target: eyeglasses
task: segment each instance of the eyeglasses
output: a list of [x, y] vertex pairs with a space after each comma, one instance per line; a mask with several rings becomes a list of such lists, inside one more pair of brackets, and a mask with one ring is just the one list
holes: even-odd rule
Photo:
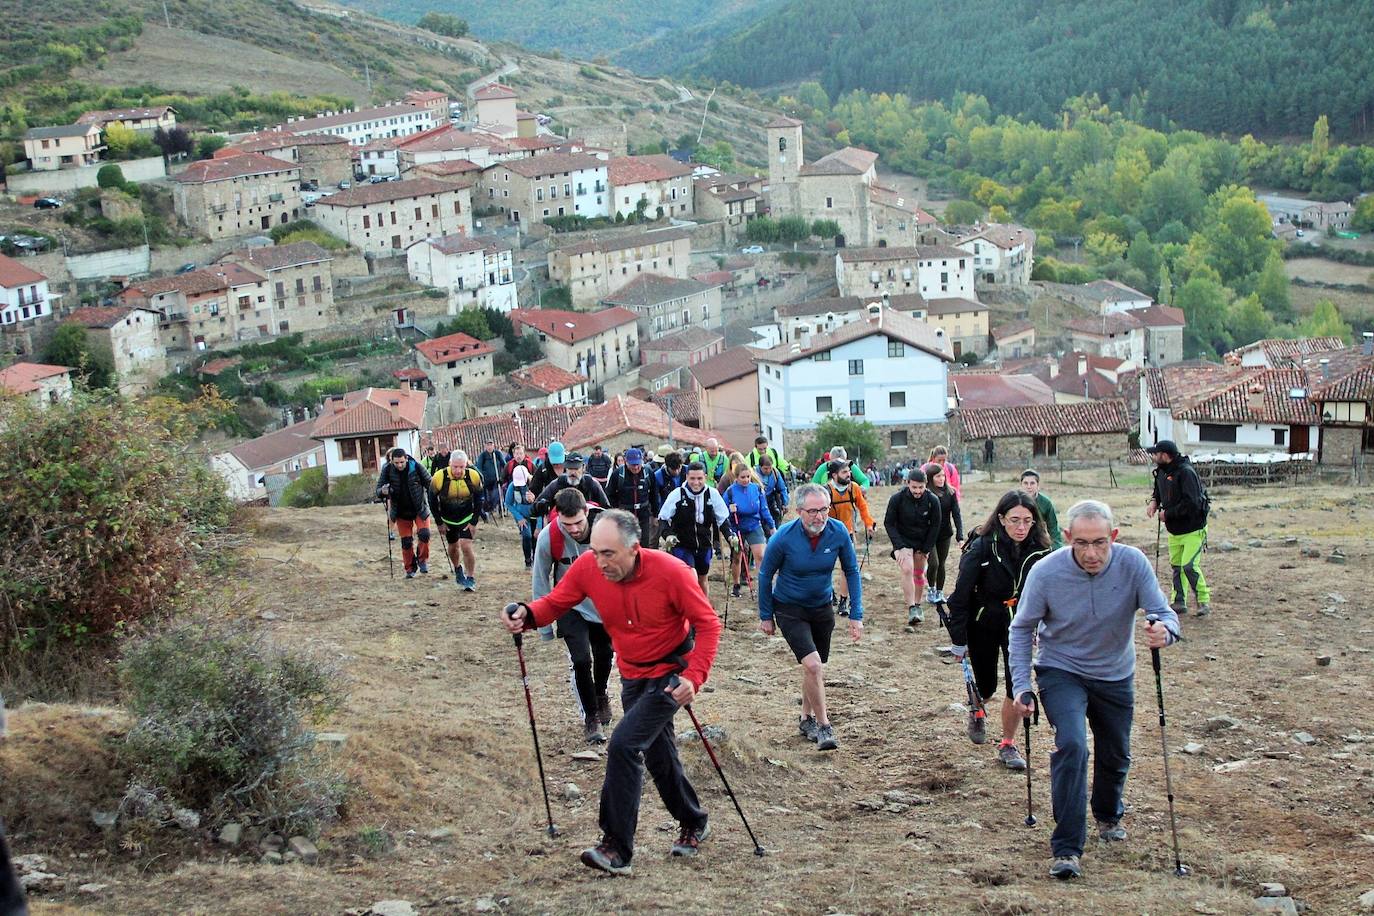
[[1002, 516], [1002, 521], [1007, 525], [1013, 527], [1027, 527], [1032, 526], [1034, 522], [1034, 518], [1029, 518]]
[[814, 516], [827, 514], [831, 511], [829, 506], [811, 509], [809, 508], [804, 508], [799, 510], [802, 514]]
[[1111, 541], [1109, 538], [1102, 538], [1090, 541], [1075, 539], [1071, 542], [1073, 549], [1083, 551], [1090, 549], [1096, 552], [1104, 550], [1110, 545]]

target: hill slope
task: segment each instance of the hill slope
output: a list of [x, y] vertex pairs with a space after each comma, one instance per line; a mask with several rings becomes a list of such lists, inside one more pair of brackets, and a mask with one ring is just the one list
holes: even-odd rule
[[1270, 5], [1250, 0], [1179, 0], [1166, 4], [1143, 4], [1131, 0], [1043, 3], [1032, 0], [970, 0], [957, 8], [930, 0], [790, 0], [763, 21], [718, 44], [696, 68], [701, 74], [756, 87], [818, 77], [831, 95], [852, 89], [905, 92], [919, 99], [947, 99], [959, 90], [985, 95], [998, 111], [1050, 119], [1066, 98], [1094, 91], [1118, 106], [1133, 95], [1144, 95], [1146, 112], [1201, 131], [1306, 135], [1319, 114], [1329, 114], [1333, 134], [1366, 133], [1374, 106], [1374, 0], [1322, 0]]

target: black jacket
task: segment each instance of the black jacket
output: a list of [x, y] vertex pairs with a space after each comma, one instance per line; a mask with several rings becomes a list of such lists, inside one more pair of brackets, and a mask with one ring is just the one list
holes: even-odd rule
[[1199, 530], [1207, 525], [1208, 508], [1200, 479], [1187, 456], [1179, 456], [1169, 463], [1155, 468], [1152, 497], [1165, 512], [1164, 525], [1169, 534], [1182, 535]]
[[642, 466], [638, 475], [631, 474], [625, 465], [614, 471], [610, 476], [606, 490], [612, 507], [629, 511], [636, 514], [650, 509], [656, 517], [661, 505], [661, 499], [654, 484], [653, 472], [646, 466]]
[[[409, 520], [430, 518], [429, 495], [431, 484], [430, 474], [412, 457], [407, 463], [406, 469], [398, 471], [388, 460], [379, 473], [374, 490], [377, 499], [389, 498], [389, 516], [392, 520], [399, 518]], [[390, 495], [384, 497], [381, 487], [390, 485]]]
[[964, 527], [958, 497], [954, 490], [946, 484], [942, 492], [928, 488], [927, 492], [934, 493], [941, 506], [941, 530], [937, 540], [942, 541], [953, 536], [962, 542]]
[[593, 503], [602, 508], [608, 508], [609, 504], [606, 493], [599, 483], [584, 473], [575, 486], [569, 483], [566, 475], [559, 475], [545, 486], [539, 493], [532, 507], [532, 516], [545, 516], [552, 510], [554, 498], [560, 490], [571, 487], [580, 491], [588, 503]]
[[603, 479], [608, 479], [612, 469], [612, 458], [604, 453], [599, 456], [593, 454], [586, 459], [585, 464], [586, 473], [599, 481]]
[[954, 645], [967, 645], [969, 628], [991, 629], [1005, 635], [1014, 615], [1015, 599], [1019, 598], [1027, 576], [1034, 564], [1053, 551], [1031, 542], [1030, 538], [1020, 544], [1013, 542], [999, 523], [995, 531], [972, 538], [962, 554], [955, 590], [948, 600], [950, 638]]
[[546, 461], [535, 468], [529, 485], [531, 491], [537, 495], [542, 493], [548, 485], [561, 476], [561, 472], [550, 463]]
[[941, 527], [941, 509], [939, 499], [930, 491], [926, 489], [919, 501], [913, 498], [909, 490], [904, 486], [889, 499], [883, 523], [894, 550], [909, 548], [917, 552], [929, 554], [935, 546]]

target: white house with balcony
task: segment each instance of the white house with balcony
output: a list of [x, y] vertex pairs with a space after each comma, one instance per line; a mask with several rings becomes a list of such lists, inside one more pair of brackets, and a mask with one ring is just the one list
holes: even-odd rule
[[950, 341], [942, 331], [896, 310], [876, 304], [867, 307], [864, 319], [843, 324], [828, 333], [816, 335], [803, 326], [797, 339], [757, 354], [760, 430], [785, 455], [801, 456], [818, 422], [835, 413], [873, 423], [882, 433], [887, 455], [927, 454], [926, 449], [947, 439], [947, 369], [954, 360]]
[[0, 325], [7, 326], [21, 324], [53, 315], [54, 301], [61, 297], [49, 294], [48, 279], [44, 275], [5, 255], [0, 255]]
[[418, 241], [407, 250], [407, 265], [410, 278], [415, 282], [448, 291], [449, 315], [455, 315], [464, 308], [492, 308], [507, 314], [518, 306], [517, 285], [514, 281], [511, 245], [494, 237], [454, 235], [447, 235]]
[[954, 246], [973, 255], [974, 283], [978, 288], [1007, 286], [1025, 288], [1030, 284], [1036, 235], [1032, 230], [1018, 225], [993, 223], [976, 227], [975, 232], [963, 237]]
[[903, 247], [849, 248], [837, 252], [835, 260], [835, 278], [840, 295], [872, 298], [887, 294], [891, 296], [918, 294], [929, 299], [954, 297], [976, 299], [972, 255], [958, 248], [947, 246]]

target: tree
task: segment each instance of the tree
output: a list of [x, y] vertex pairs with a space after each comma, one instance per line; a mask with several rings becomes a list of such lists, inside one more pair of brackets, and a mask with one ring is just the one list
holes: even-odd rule
[[196, 146], [196, 155], [198, 159], [210, 159], [216, 151], [224, 147], [227, 142], [227, 138], [217, 134], [206, 134], [200, 136]]
[[1259, 295], [1252, 294], [1232, 302], [1227, 312], [1227, 327], [1231, 336], [1233, 346], [1243, 346], [1271, 336], [1274, 325], [1274, 321], [1261, 302]]
[[104, 131], [104, 140], [109, 156], [115, 159], [124, 159], [131, 156], [138, 138], [134, 130], [118, 122], [108, 124]]
[[830, 414], [817, 424], [812, 440], [806, 451], [808, 464], [815, 461], [825, 452], [837, 445], [843, 446], [849, 458], [858, 461], [865, 461], [870, 458], [880, 458], [883, 454], [882, 440], [876, 427], [868, 421], [838, 414]]
[[1323, 113], [1315, 121], [1312, 132], [1312, 137], [1309, 155], [1304, 165], [1304, 174], [1310, 177], [1318, 175], [1324, 168], [1327, 155], [1329, 151], [1330, 129], [1327, 116]]
[[1356, 205], [1350, 226], [1357, 231], [1365, 232], [1374, 231], [1374, 193], [1361, 198]]
[[102, 351], [94, 351], [90, 348], [85, 328], [81, 324], [67, 323], [57, 329], [44, 351], [44, 361], [50, 364], [70, 367], [76, 370], [76, 374], [91, 388], [111, 388], [114, 381], [112, 358]]
[[1257, 201], [1250, 189], [1238, 186], [1229, 186], [1219, 190], [1210, 200], [1208, 216], [1202, 228], [1191, 240], [1190, 245], [1206, 264], [1215, 269], [1224, 283], [1244, 285], [1253, 282], [1253, 275], [1258, 274], [1278, 244], [1271, 238], [1272, 230], [1271, 219], [1265, 206]]
[[108, 163], [100, 167], [96, 175], [98, 188], [107, 189], [115, 189], [124, 190], [127, 184], [120, 166], [114, 163]]
[[1299, 326], [1300, 334], [1305, 337], [1337, 337], [1349, 344], [1353, 331], [1352, 326], [1343, 320], [1334, 302], [1326, 298], [1317, 302], [1311, 314]]
[[826, 92], [819, 82], [813, 81], [806, 81], [797, 86], [796, 97], [799, 102], [811, 109], [815, 113], [822, 114], [830, 110], [830, 99]]
[[1169, 269], [1167, 264], [1162, 264], [1160, 270], [1160, 276], [1157, 297], [1158, 302], [1171, 305], [1173, 298], [1173, 286]]
[[492, 339], [497, 335], [491, 330], [486, 317], [480, 309], [465, 309], [449, 324], [447, 333], [465, 333], [479, 340], [488, 340]]
[[1216, 356], [1230, 349], [1230, 336], [1226, 327], [1228, 300], [1228, 291], [1220, 282], [1204, 273], [1190, 278], [1178, 291], [1173, 305], [1183, 310], [1187, 322], [1185, 335], [1192, 355]]
[[1096, 232], [1088, 235], [1085, 241], [1085, 252], [1098, 267], [1121, 261], [1127, 250], [1127, 244], [1115, 235], [1100, 232]]
[[1134, 235], [1127, 252], [1127, 261], [1146, 278], [1146, 284], [1151, 292], [1157, 292], [1160, 284], [1160, 274], [1163, 264], [1161, 256], [1145, 232], [1141, 231]]
[[190, 134], [185, 128], [179, 126], [167, 131], [160, 127], [156, 129], [152, 138], [154, 145], [160, 149], [164, 157], [169, 158], [176, 156], [190, 155], [195, 149], [195, 144]]
[[707, 146], [697, 148], [694, 155], [694, 159], [701, 164], [709, 165], [723, 172], [732, 171], [735, 167], [735, 153], [733, 148], [727, 141], [721, 140]]
[[431, 11], [420, 18], [417, 23], [417, 27], [441, 35], [458, 38], [466, 36], [469, 31], [469, 26], [466, 21], [455, 15]]
[[983, 208], [976, 203], [967, 200], [957, 199], [949, 201], [944, 210], [943, 217], [946, 224], [955, 225], [968, 225], [980, 221], [984, 214]]
[[1284, 268], [1283, 260], [1277, 251], [1271, 251], [1255, 283], [1255, 292], [1262, 305], [1276, 321], [1286, 322], [1292, 319], [1292, 310], [1288, 277]]
[[811, 234], [819, 238], [832, 238], [841, 234], [841, 228], [837, 221], [830, 219], [816, 219], [811, 226]]

